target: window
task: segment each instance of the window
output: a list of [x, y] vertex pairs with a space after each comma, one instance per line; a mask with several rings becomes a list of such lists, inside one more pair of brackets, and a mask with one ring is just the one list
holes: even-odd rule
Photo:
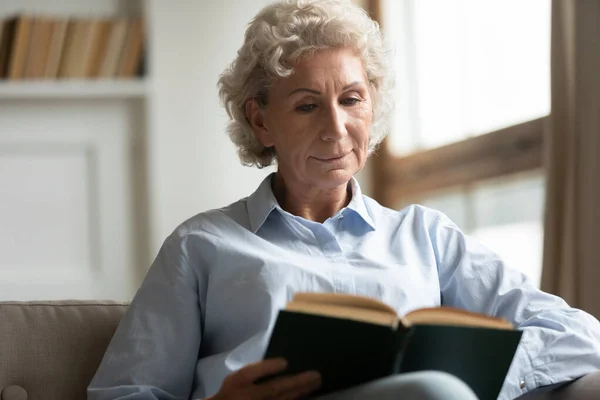
[[534, 285], [540, 286], [543, 245], [543, 208], [545, 192], [545, 183], [542, 174], [535, 171], [531, 173], [524, 173], [493, 179], [466, 187], [452, 188], [447, 191], [423, 197], [417, 203], [442, 211], [447, 215], [466, 233], [475, 237], [498, 254], [506, 264], [523, 272], [531, 278]]
[[429, 149], [545, 116], [550, 112], [550, 0], [525, 1], [519, 0], [383, 0], [383, 27], [386, 37], [392, 42], [397, 75], [398, 95], [394, 126], [388, 145], [393, 155], [404, 155], [417, 150]]
[[543, 235], [544, 179], [541, 154], [545, 116], [550, 112], [550, 1], [490, 0], [380, 0], [373, 9], [379, 10], [384, 34], [392, 45], [397, 76], [397, 98], [392, 130], [377, 159], [375, 196], [385, 205], [397, 208], [413, 203], [420, 203], [445, 212], [467, 233], [476, 237], [495, 251], [509, 264], [526, 273], [539, 285], [541, 272]]

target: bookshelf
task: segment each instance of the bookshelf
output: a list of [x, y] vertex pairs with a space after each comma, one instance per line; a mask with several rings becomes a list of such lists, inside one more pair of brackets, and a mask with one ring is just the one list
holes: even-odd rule
[[[125, 78], [84, 77], [57, 73], [52, 77], [41, 78], [0, 79], [0, 197], [4, 199], [0, 207], [0, 220], [4, 221], [0, 229], [0, 262], [0, 300], [56, 299], [74, 298], [127, 300], [132, 296], [148, 264], [148, 244], [149, 218], [146, 205], [148, 172], [148, 136], [152, 134], [148, 108], [151, 103], [148, 72]], [[55, 21], [68, 20], [129, 20], [145, 18], [150, 0], [2, 0], [0, 4], [0, 19], [6, 20], [22, 15]], [[144, 53], [152, 45], [145, 24]], [[25, 231], [23, 225], [37, 227]], [[69, 48], [65, 38], [64, 49]]]
[[112, 99], [144, 99], [147, 94], [147, 81], [144, 79], [136, 79], [134, 80], [75, 80], [53, 81], [0, 81], [0, 100], [34, 99]]

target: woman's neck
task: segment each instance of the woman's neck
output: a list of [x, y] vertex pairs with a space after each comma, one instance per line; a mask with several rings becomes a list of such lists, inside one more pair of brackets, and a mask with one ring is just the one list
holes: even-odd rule
[[309, 220], [322, 223], [335, 214], [349, 203], [351, 199], [351, 192], [347, 183], [338, 187], [326, 189], [315, 188], [300, 184], [293, 184], [285, 179], [278, 171], [272, 184], [273, 193], [279, 204], [283, 209], [293, 215], [299, 216]]

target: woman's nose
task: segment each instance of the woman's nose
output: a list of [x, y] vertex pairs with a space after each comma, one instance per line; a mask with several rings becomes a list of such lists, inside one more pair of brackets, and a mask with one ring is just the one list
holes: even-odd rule
[[330, 108], [323, 117], [324, 120], [322, 121], [323, 125], [321, 129], [321, 139], [325, 141], [337, 141], [343, 138], [347, 134], [346, 127], [346, 115], [344, 111], [339, 106], [335, 106]]

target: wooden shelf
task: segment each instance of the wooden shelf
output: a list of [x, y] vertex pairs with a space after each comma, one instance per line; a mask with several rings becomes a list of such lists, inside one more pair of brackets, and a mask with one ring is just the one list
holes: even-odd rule
[[145, 98], [147, 91], [147, 81], [140, 79], [135, 80], [51, 80], [45, 81], [41, 80], [37, 81], [0, 81], [0, 100], [13, 99], [87, 99], [132, 98]]

